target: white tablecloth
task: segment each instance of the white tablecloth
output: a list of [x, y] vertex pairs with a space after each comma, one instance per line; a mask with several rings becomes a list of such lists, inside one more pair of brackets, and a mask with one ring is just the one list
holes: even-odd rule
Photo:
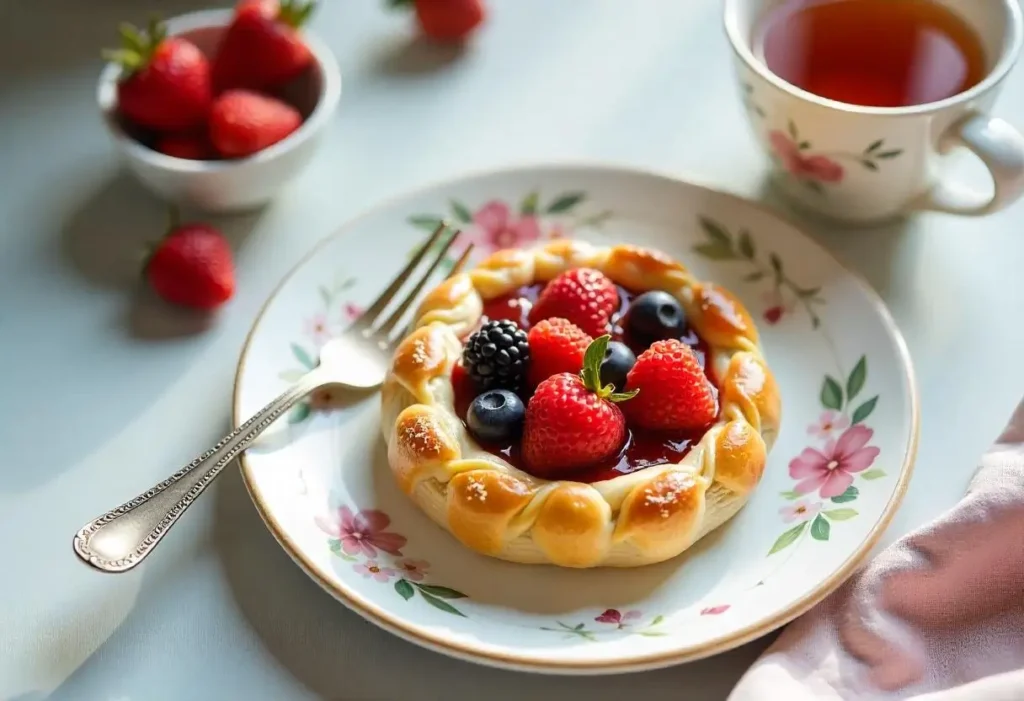
[[[141, 245], [164, 229], [165, 210], [118, 171], [93, 104], [99, 47], [113, 43], [118, 19], [144, 21], [150, 9], [172, 14], [211, 5], [197, 0], [0, 0], [0, 589], [0, 698], [156, 701], [184, 699], [504, 699], [535, 698], [721, 700], [764, 645], [763, 641], [706, 661], [662, 671], [609, 678], [552, 678], [492, 670], [445, 658], [393, 638], [344, 609], [297, 570], [264, 529], [235, 471], [224, 475], [144, 566], [129, 575], [105, 576], [85, 568], [71, 553], [70, 538], [81, 523], [159, 480], [226, 432], [236, 356], [255, 313], [278, 280], [314, 242], [363, 209], [412, 187], [475, 169], [529, 161], [594, 160], [666, 169], [755, 197], [761, 192], [765, 165], [743, 123], [717, 0], [492, 0], [493, 16], [475, 43], [461, 56], [409, 42], [408, 19], [385, 11], [384, 0], [325, 0], [312, 26], [337, 53], [345, 77], [341, 106], [320, 157], [285, 196], [261, 213], [222, 222], [238, 246], [238, 296], [210, 328], [199, 331], [189, 317], [132, 297]], [[917, 472], [885, 542], [940, 513], [962, 495], [976, 457], [996, 435], [1023, 390], [1024, 204], [981, 221], [931, 215], [882, 229], [838, 231], [809, 223], [808, 230], [880, 290], [905, 334], [916, 364], [922, 396], [922, 433]], [[1008, 80], [998, 112], [1024, 125], [1024, 72]], [[962, 176], [984, 182], [984, 172], [965, 158], [956, 165]]]

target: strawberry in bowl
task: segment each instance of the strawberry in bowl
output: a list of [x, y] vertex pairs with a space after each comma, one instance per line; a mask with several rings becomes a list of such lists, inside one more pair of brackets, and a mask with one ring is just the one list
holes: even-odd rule
[[534, 250], [499, 250], [473, 269], [450, 278], [424, 300], [411, 333], [400, 343], [382, 393], [382, 426], [392, 473], [410, 499], [467, 547], [490, 556], [519, 563], [546, 563], [567, 567], [638, 566], [670, 559], [736, 515], [759, 482], [779, 427], [781, 407], [778, 389], [760, 348], [756, 326], [742, 304], [723, 287], [696, 279], [683, 265], [659, 252], [631, 246], [596, 247], [580, 241], [558, 240]]
[[172, 203], [221, 212], [251, 209], [265, 204], [302, 170], [312, 158], [340, 98], [340, 74], [331, 51], [303, 28], [315, 6], [306, 0], [241, 0], [233, 10], [201, 11], [150, 24], [145, 31], [124, 24], [121, 28], [121, 47], [104, 53], [109, 62], [100, 77], [97, 99], [108, 130], [123, 162], [148, 190]]

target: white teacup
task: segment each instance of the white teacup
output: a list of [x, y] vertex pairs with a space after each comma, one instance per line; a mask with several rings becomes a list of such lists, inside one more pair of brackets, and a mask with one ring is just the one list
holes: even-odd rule
[[[1018, 0], [938, 0], [959, 14], [974, 28], [981, 40], [988, 60], [986, 77], [967, 91], [937, 102], [899, 108], [864, 107], [830, 100], [798, 88], [772, 73], [755, 51], [754, 42], [762, 17], [787, 0], [724, 0], [725, 29], [734, 50], [742, 98], [755, 134], [776, 165], [776, 179], [781, 189], [801, 206], [834, 218], [860, 222], [887, 219], [912, 210], [935, 210], [967, 215], [984, 215], [1006, 207], [1024, 193], [1024, 136], [1003, 120], [989, 115], [1002, 84], [1017, 59], [1022, 43], [1022, 17]], [[992, 174], [994, 192], [982, 193], [937, 176], [940, 156], [957, 147], [965, 147], [978, 156]]]

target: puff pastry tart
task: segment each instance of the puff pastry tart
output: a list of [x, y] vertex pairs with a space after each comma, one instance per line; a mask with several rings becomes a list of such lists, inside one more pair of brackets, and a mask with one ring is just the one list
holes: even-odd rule
[[392, 472], [402, 490], [435, 521], [472, 550], [504, 560], [579, 568], [640, 566], [673, 558], [736, 514], [759, 482], [780, 424], [781, 406], [777, 385], [760, 349], [757, 330], [745, 307], [723, 287], [696, 279], [682, 264], [659, 252], [626, 245], [601, 247], [566, 238], [532, 250], [502, 250], [433, 290], [419, 308], [413, 329], [398, 347], [382, 393], [382, 425]]

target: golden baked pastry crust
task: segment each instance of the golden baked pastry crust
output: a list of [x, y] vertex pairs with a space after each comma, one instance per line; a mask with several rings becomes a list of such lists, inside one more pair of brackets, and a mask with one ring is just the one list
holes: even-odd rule
[[[425, 298], [417, 313], [413, 331], [399, 345], [382, 392], [382, 430], [388, 446], [389, 463], [400, 487], [433, 519], [471, 549], [490, 556], [521, 563], [549, 563], [568, 567], [637, 566], [671, 559], [737, 513], [759, 481], [779, 427], [781, 406], [778, 388], [759, 347], [757, 330], [747, 310], [727, 289], [695, 279], [682, 264], [657, 251], [625, 245], [604, 248], [566, 238], [532, 250], [501, 250], [471, 270], [449, 278]], [[455, 413], [451, 373], [462, 352], [462, 339], [479, 323], [486, 300], [506, 295], [527, 284], [547, 281], [576, 266], [598, 269], [618, 284], [637, 293], [657, 289], [671, 293], [680, 301], [694, 330], [707, 342], [719, 390], [720, 418], [678, 464], [660, 465], [592, 484], [538, 479], [479, 447]]]

